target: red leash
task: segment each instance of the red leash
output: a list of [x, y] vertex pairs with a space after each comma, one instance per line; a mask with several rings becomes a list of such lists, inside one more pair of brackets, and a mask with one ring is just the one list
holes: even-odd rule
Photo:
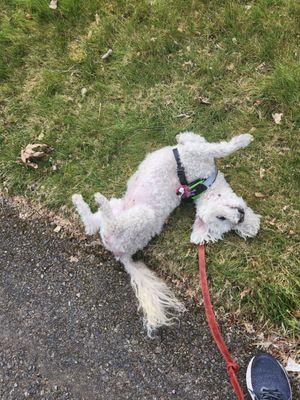
[[199, 268], [200, 282], [201, 286], [205, 309], [207, 320], [212, 334], [221, 354], [226, 362], [227, 366], [227, 371], [232, 385], [237, 396], [238, 400], [244, 400], [245, 395], [244, 395], [240, 385], [237, 378], [236, 373], [239, 368], [238, 364], [232, 359], [228, 349], [222, 338], [221, 334], [220, 329], [216, 320], [215, 317], [210, 297], [206, 273], [205, 250], [205, 245], [198, 245]]

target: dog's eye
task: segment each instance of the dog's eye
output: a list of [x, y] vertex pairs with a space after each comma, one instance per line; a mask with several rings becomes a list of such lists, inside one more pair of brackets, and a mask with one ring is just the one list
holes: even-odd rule
[[227, 219], [223, 216], [217, 216], [218, 219], [223, 221]]

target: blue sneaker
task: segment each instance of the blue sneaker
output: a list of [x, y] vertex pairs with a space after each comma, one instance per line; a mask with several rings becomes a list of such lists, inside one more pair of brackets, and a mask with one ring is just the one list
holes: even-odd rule
[[247, 369], [246, 380], [248, 390], [251, 396], [252, 400], [292, 400], [292, 392], [288, 377], [284, 369], [276, 359], [270, 355], [265, 353], [261, 353], [251, 359]]

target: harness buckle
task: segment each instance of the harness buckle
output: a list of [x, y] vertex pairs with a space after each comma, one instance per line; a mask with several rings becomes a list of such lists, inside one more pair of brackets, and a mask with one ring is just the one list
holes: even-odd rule
[[191, 191], [189, 186], [187, 185], [181, 185], [178, 189], [177, 187], [176, 194], [179, 196], [183, 199], [186, 199], [190, 197], [191, 195]]

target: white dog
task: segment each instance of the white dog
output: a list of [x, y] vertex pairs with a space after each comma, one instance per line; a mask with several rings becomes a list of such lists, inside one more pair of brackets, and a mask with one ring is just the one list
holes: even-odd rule
[[[235, 194], [226, 181], [223, 174], [216, 171], [215, 158], [225, 157], [237, 150], [247, 146], [252, 140], [252, 136], [248, 134], [236, 136], [228, 142], [209, 143], [202, 137], [191, 132], [177, 134], [177, 146], [168, 146], [147, 155], [135, 174], [129, 180], [125, 195], [120, 199], [113, 198], [109, 200], [99, 193], [95, 193], [95, 199], [99, 206], [99, 210], [93, 214], [81, 195], [73, 194], [72, 200], [84, 224], [86, 234], [94, 234], [99, 231], [104, 247], [112, 252], [117, 260], [120, 260], [131, 277], [131, 281], [144, 316], [144, 321], [149, 334], [158, 327], [171, 324], [177, 312], [183, 311], [184, 307], [175, 297], [166, 284], [142, 263], [133, 261], [132, 256], [139, 250], [144, 248], [154, 236], [160, 233], [167, 218], [180, 203], [182, 197], [193, 197], [196, 208], [196, 217], [191, 236], [191, 242], [197, 244], [222, 239], [224, 233], [234, 229], [243, 238], [256, 236], [260, 223], [259, 217], [247, 205], [243, 199]], [[196, 192], [192, 189], [196, 185]]]

